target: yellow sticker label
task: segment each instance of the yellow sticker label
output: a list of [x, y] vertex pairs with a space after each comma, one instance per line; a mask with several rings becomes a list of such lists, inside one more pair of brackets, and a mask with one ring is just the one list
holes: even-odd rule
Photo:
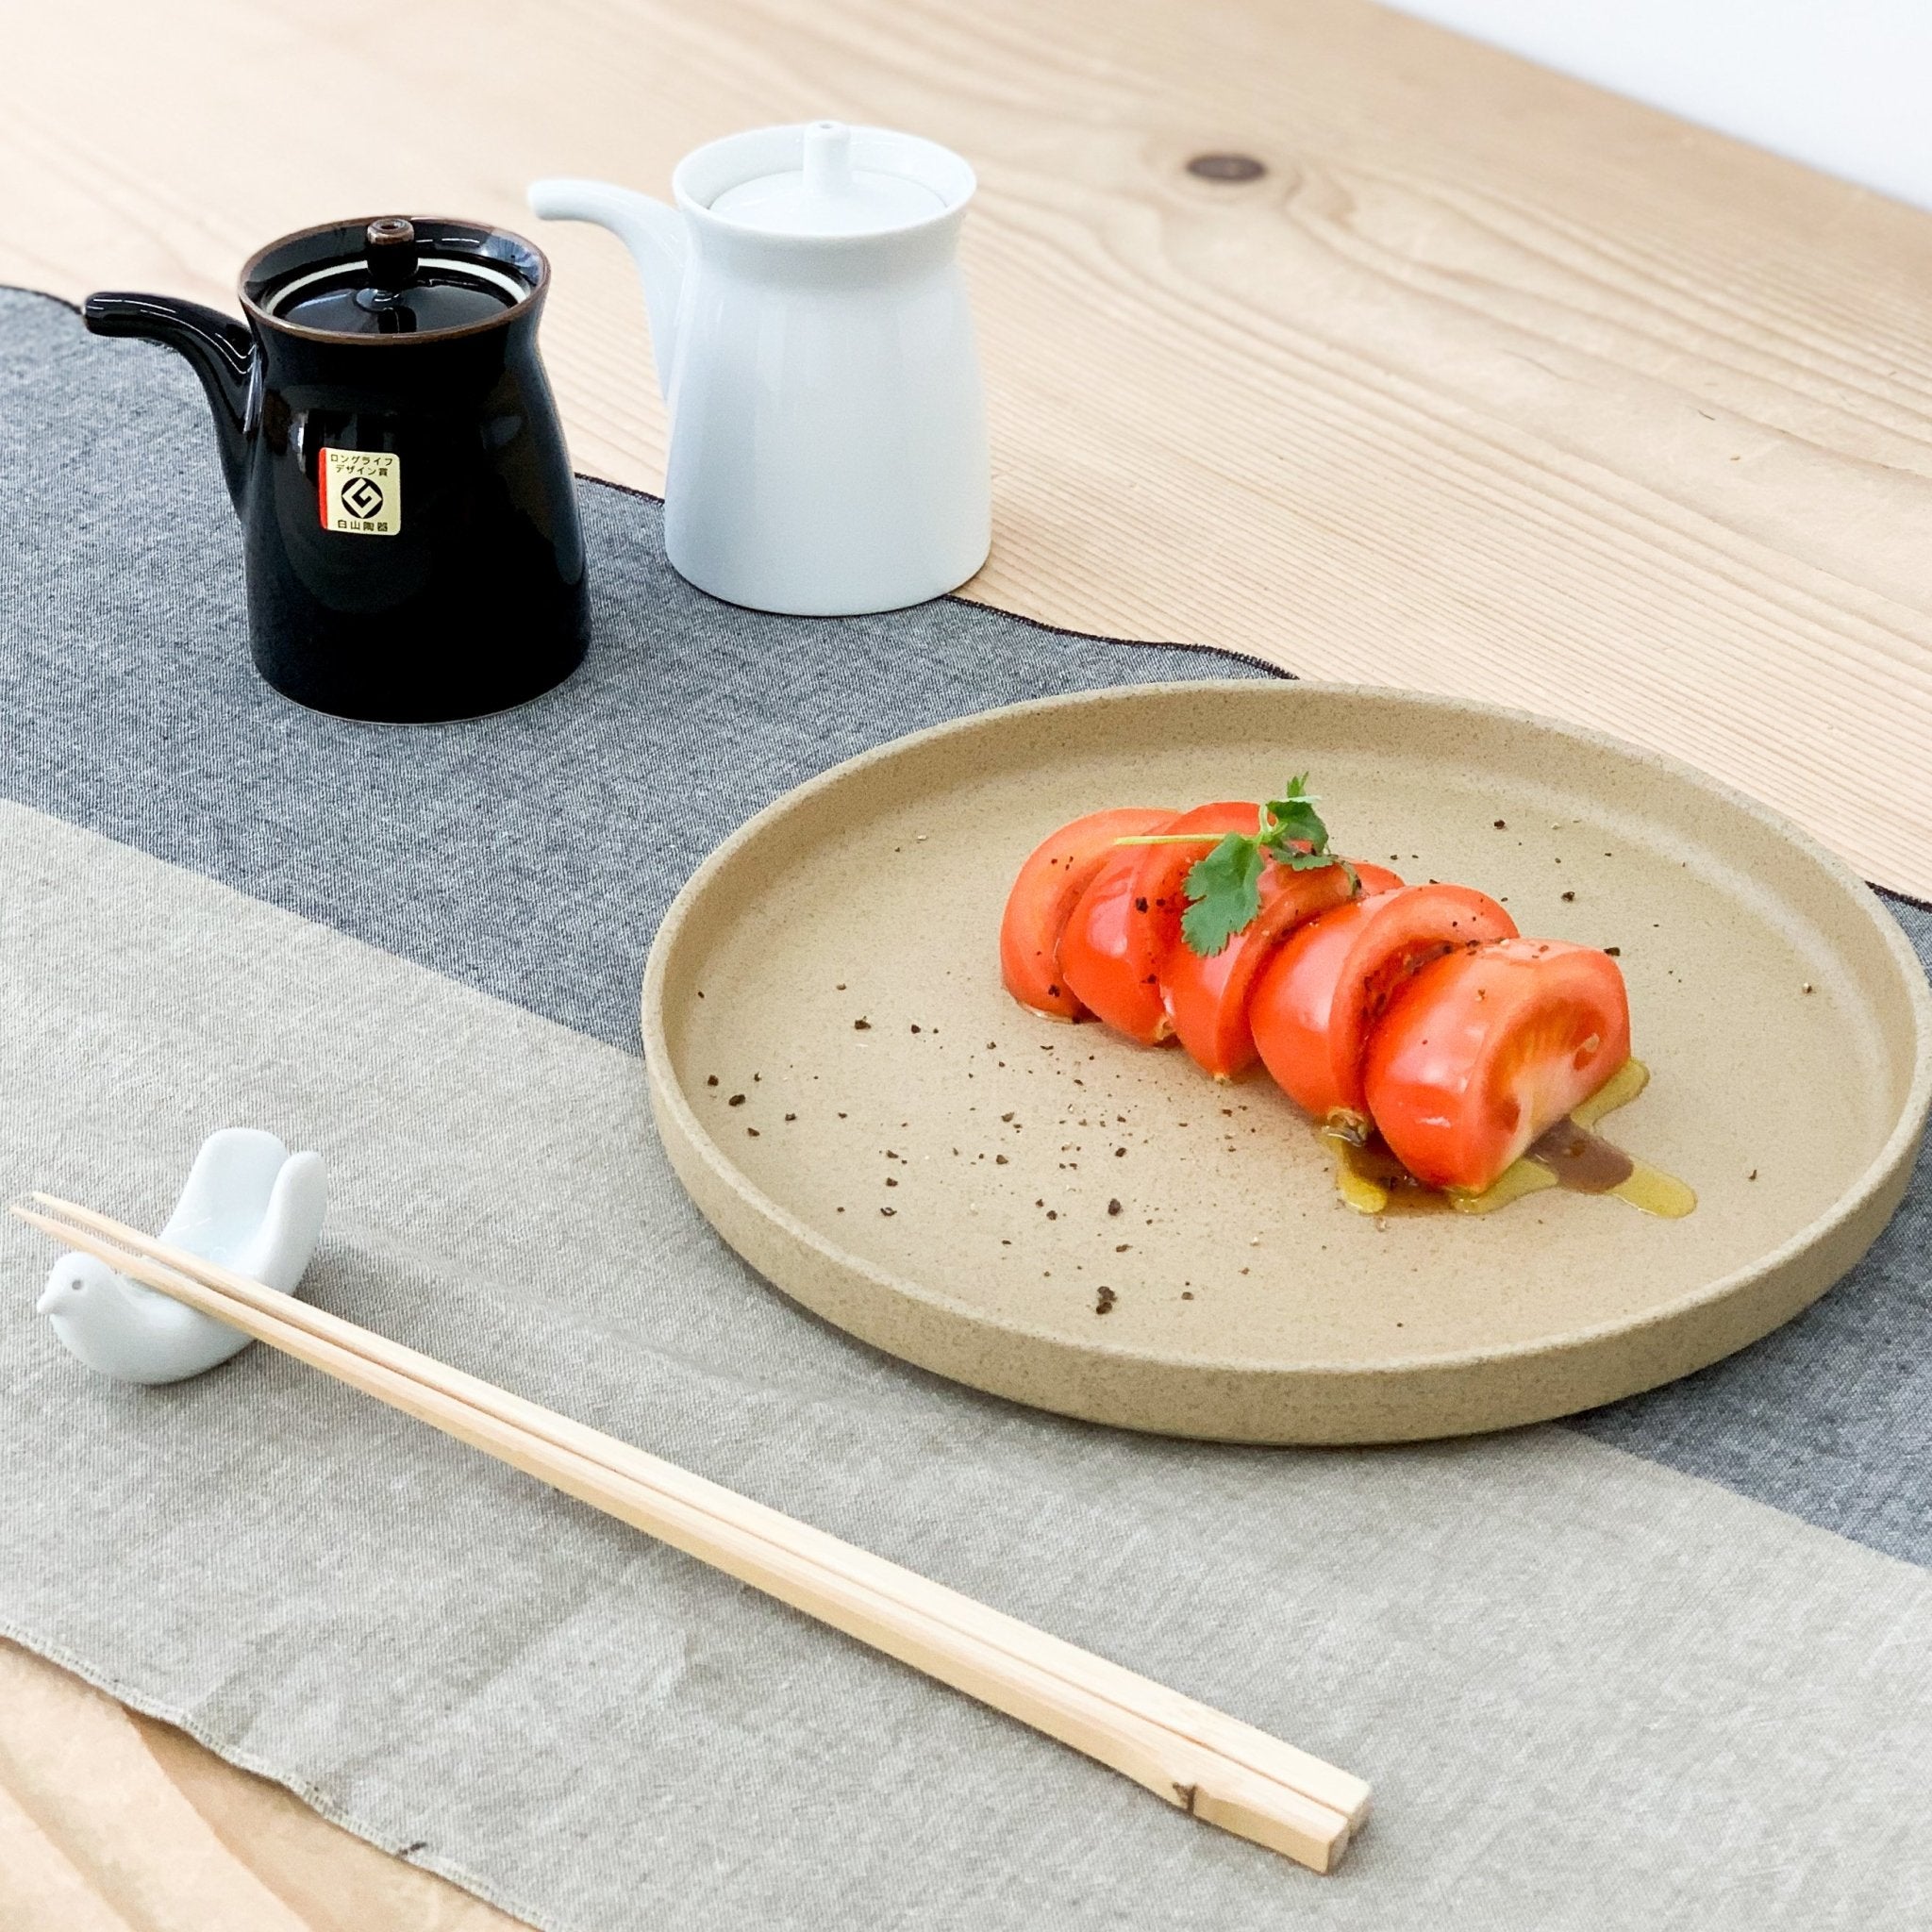
[[319, 487], [321, 519], [325, 529], [350, 534], [392, 536], [400, 532], [402, 514], [400, 458], [395, 453], [322, 448]]

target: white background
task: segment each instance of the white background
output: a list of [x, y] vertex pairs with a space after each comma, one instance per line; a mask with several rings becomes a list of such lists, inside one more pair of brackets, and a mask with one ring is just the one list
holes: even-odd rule
[[1387, 0], [1389, 4], [1852, 180], [1932, 208], [1932, 0]]

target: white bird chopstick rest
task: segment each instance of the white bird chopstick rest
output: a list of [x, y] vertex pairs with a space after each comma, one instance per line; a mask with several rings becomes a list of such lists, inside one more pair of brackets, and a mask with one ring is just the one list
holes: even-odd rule
[[[200, 1149], [176, 1208], [159, 1239], [291, 1295], [314, 1253], [326, 1208], [323, 1160], [313, 1151], [291, 1154], [275, 1135], [251, 1128], [227, 1128], [211, 1135]], [[246, 1334], [116, 1273], [93, 1257], [70, 1252], [58, 1259], [37, 1306], [64, 1345], [89, 1368], [124, 1382], [157, 1385], [192, 1376], [228, 1359], [249, 1344]]]

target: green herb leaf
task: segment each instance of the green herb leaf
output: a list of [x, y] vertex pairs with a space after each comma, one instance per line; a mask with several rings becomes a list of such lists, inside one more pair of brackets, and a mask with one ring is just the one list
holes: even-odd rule
[[1361, 888], [1360, 878], [1354, 866], [1348, 859], [1331, 852], [1307, 852], [1291, 851], [1278, 856], [1280, 862], [1296, 871], [1307, 871], [1340, 865], [1350, 879], [1351, 896], [1359, 894]]
[[1260, 841], [1279, 857], [1287, 857], [1283, 848], [1292, 844], [1307, 845], [1308, 857], [1325, 854], [1328, 838], [1326, 827], [1316, 810], [1317, 800], [1307, 791], [1307, 774], [1289, 779], [1282, 796], [1264, 806]]
[[1340, 864], [1348, 872], [1352, 891], [1359, 891], [1359, 880], [1348, 861], [1328, 850], [1328, 832], [1316, 808], [1318, 800], [1307, 791], [1307, 774], [1289, 779], [1281, 796], [1262, 806], [1257, 830], [1253, 835], [1228, 834], [1188, 873], [1183, 886], [1190, 904], [1181, 921], [1182, 937], [1191, 949], [1203, 958], [1216, 957], [1258, 913], [1260, 882], [1271, 860], [1301, 872]]
[[1267, 861], [1258, 838], [1229, 833], [1187, 873], [1184, 889], [1191, 902], [1181, 921], [1182, 937], [1189, 947], [1202, 957], [1214, 957], [1224, 950], [1231, 938], [1253, 920], [1259, 908], [1259, 885]]

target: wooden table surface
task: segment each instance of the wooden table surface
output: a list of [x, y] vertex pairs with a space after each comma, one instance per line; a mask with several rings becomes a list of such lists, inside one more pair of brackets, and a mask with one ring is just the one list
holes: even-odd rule
[[[80, 0], [38, 8], [14, 0], [0, 73], [0, 279], [79, 296], [97, 287], [158, 289], [228, 304], [241, 259], [276, 233], [346, 213], [434, 209], [532, 227], [521, 192], [540, 174], [597, 175], [658, 192], [687, 148], [737, 127], [828, 114], [915, 129], [961, 149], [983, 184], [964, 245], [992, 402], [995, 549], [971, 594], [1069, 627], [1229, 644], [1304, 673], [1488, 696], [1595, 724], [1674, 752], [1781, 807], [1877, 881], [1932, 897], [1932, 218], [1353, 0]], [[0, 1927], [475, 1927], [508, 1921], [19, 1650], [0, 1649]], [[633, 276], [611, 237], [569, 225], [538, 230], [558, 269], [543, 341], [579, 469], [656, 489], [666, 441]], [[1190, 173], [1201, 154], [1251, 156], [1265, 172], [1237, 182]]]

